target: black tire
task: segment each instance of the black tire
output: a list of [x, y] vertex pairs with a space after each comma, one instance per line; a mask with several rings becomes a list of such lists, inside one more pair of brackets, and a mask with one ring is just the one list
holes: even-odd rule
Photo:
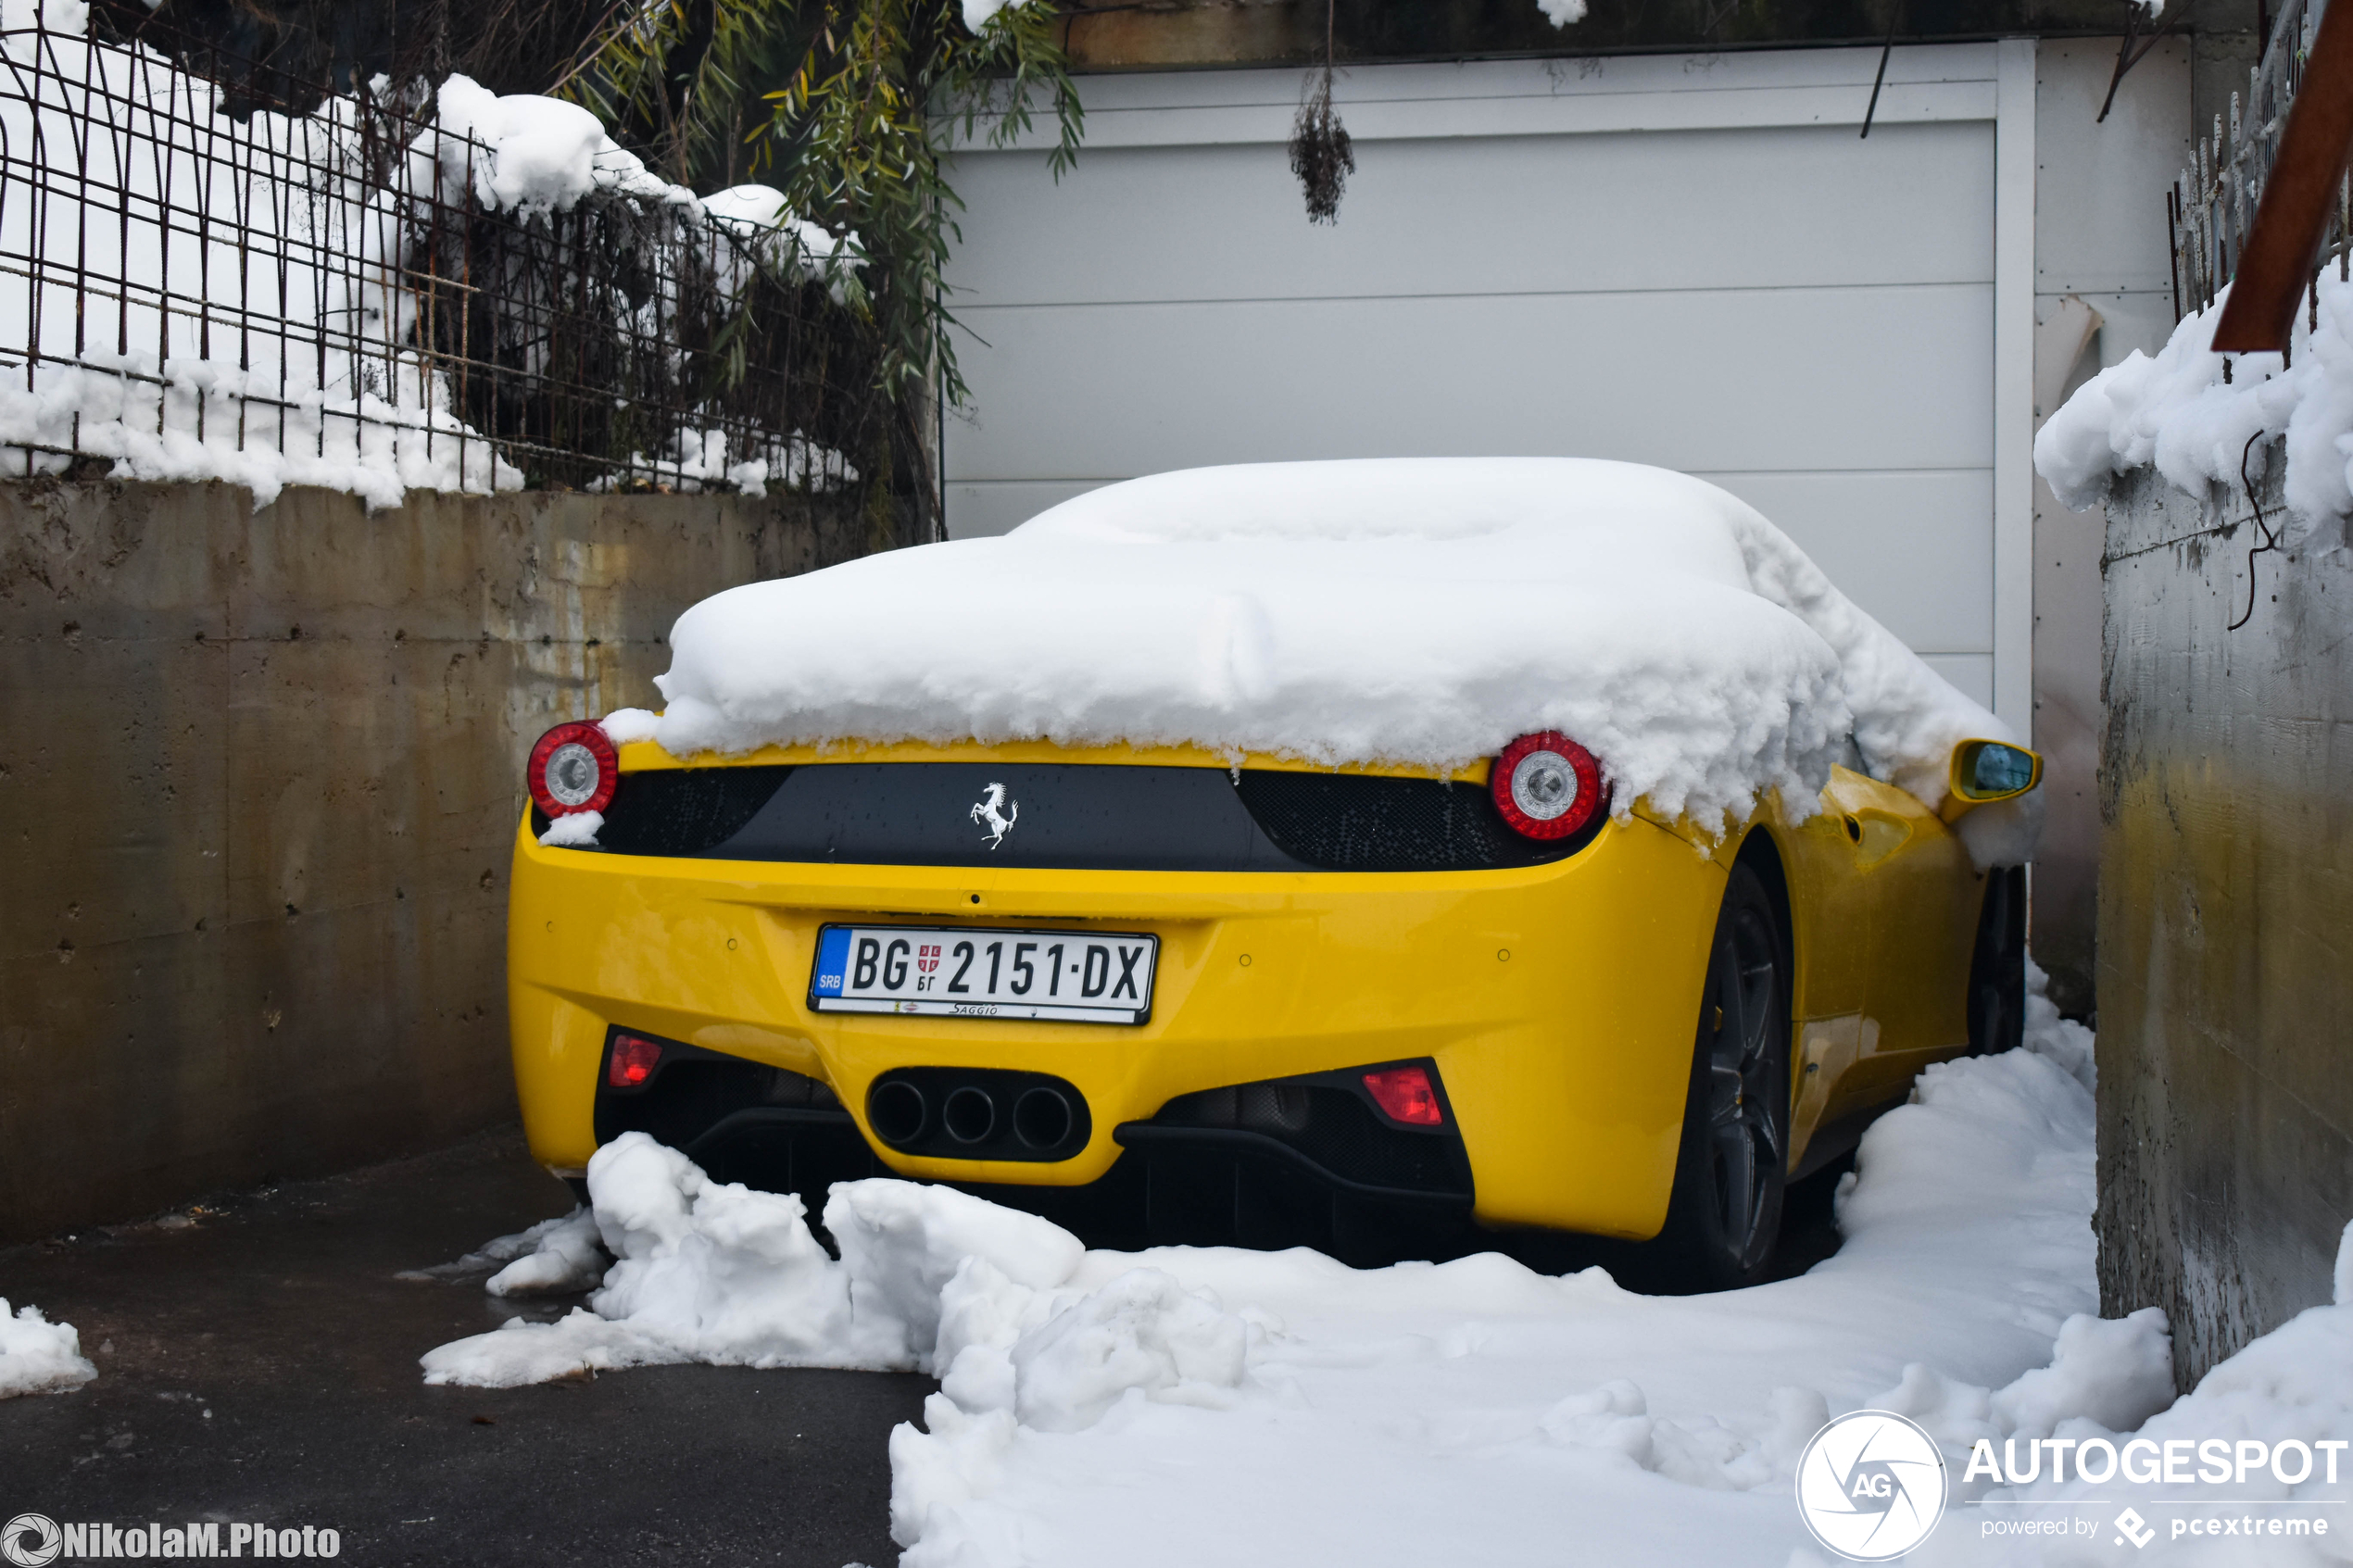
[[1788, 1167], [1790, 998], [1789, 953], [1774, 902], [1760, 874], [1745, 862], [1733, 867], [1711, 945], [1669, 1214], [1655, 1248], [1674, 1282], [1694, 1291], [1735, 1288], [1758, 1282], [1769, 1270], [1779, 1236]]
[[2016, 1048], [2022, 1045], [2026, 994], [2026, 874], [2022, 866], [1993, 870], [1989, 874], [1969, 981], [1968, 1024], [1970, 1055], [1992, 1055]]

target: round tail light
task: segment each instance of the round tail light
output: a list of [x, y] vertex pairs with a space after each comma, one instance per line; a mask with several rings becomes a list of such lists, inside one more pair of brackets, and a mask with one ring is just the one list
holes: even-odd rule
[[1602, 809], [1604, 798], [1599, 764], [1588, 750], [1554, 731], [1523, 735], [1510, 743], [1498, 757], [1490, 780], [1494, 803], [1507, 823], [1521, 835], [1537, 841], [1567, 838], [1591, 823]]
[[602, 811], [611, 800], [619, 776], [616, 748], [598, 723], [576, 721], [559, 725], [545, 734], [534, 746], [527, 767], [527, 785], [534, 803], [550, 819], [581, 812]]

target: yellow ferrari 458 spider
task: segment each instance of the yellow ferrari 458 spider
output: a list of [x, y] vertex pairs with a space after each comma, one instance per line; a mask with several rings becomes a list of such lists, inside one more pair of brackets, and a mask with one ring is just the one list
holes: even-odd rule
[[[724, 1178], [817, 1195], [832, 1181], [884, 1173], [966, 1185], [1109, 1239], [1321, 1245], [1465, 1223], [1652, 1240], [1698, 1285], [1737, 1285], [1769, 1266], [1785, 1185], [1842, 1155], [1929, 1062], [2018, 1043], [2024, 998], [2023, 870], [1967, 842], [1969, 819], [2035, 789], [2041, 764], [1976, 708], [1925, 673], [1739, 502], [1680, 476], [1555, 462], [1479, 487], [1484, 470], [1351, 463], [1227, 471], [1202, 495], [1139, 481], [1070, 504], [1095, 531], [932, 546], [749, 590], [792, 599], [711, 600], [681, 621], [667, 711], [557, 725], [534, 748], [513, 867], [509, 949], [514, 1070], [535, 1157], [575, 1178], [599, 1143], [643, 1129]], [[1326, 514], [1393, 507], [1397, 489], [1504, 524], [1351, 533], [1277, 505], [1274, 522], [1232, 522], [1251, 485], [1337, 490]], [[1498, 639], [1486, 664], [1413, 653], [1416, 691], [1382, 671], [1401, 603], [1428, 606], [1431, 646]], [[925, 675], [925, 648], [971, 648], [1001, 614], [1023, 625], [990, 655], [1026, 660], [955, 691]], [[1126, 559], [1140, 574], [1114, 614], [1038, 624], [1045, 604], [1102, 593]], [[1593, 550], [1586, 516], [1664, 534], [1657, 552]], [[1477, 586], [1532, 572], [1534, 596], [1493, 606], [1506, 632], [1481, 631]], [[1582, 628], [1504, 645], [1528, 603], [1555, 607]], [[1557, 590], [1526, 529], [1572, 547]], [[1569, 521], [1530, 520], [1511, 502], [1532, 486]], [[1020, 686], [1035, 716], [988, 707], [1000, 686]], [[1547, 701], [1553, 679], [1579, 683], [1585, 706]], [[1390, 551], [1355, 587], [1338, 565]], [[930, 614], [963, 615], [954, 637], [925, 637]], [[1732, 543], [1693, 568], [1694, 537]], [[1210, 671], [1168, 652], [1210, 646]], [[1640, 583], [1697, 576], [1645, 599]], [[1332, 653], [1367, 618], [1364, 646]]]

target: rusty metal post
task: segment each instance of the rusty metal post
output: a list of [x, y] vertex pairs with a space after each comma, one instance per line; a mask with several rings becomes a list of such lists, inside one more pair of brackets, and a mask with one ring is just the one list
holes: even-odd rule
[[2353, 142], [2353, 5], [2331, 6], [2322, 16], [2271, 176], [2262, 193], [2255, 220], [2243, 245], [2237, 271], [2212, 341], [2213, 349], [2225, 353], [2286, 351], [2293, 324]]

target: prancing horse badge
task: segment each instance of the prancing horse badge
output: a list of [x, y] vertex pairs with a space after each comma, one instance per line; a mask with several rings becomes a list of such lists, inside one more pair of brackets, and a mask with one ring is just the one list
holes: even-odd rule
[[1007, 786], [1001, 783], [988, 784], [986, 798], [971, 807], [969, 819], [991, 830], [988, 847], [994, 851], [1018, 818], [1018, 803], [1007, 801]]

